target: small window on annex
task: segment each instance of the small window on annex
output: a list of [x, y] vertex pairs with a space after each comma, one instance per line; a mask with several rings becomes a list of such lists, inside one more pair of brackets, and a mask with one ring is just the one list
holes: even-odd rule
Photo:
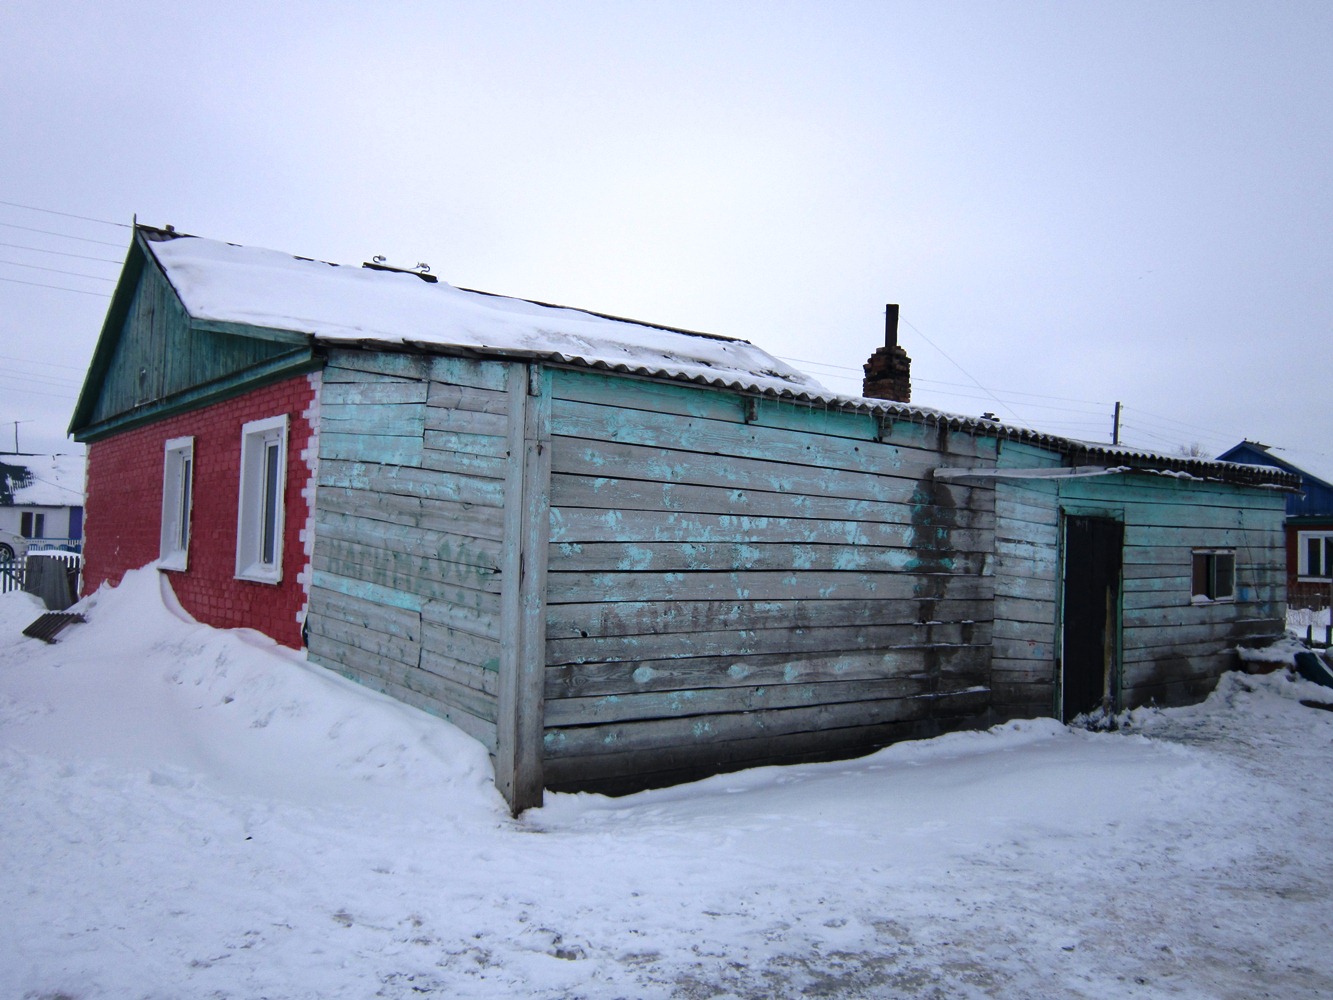
[[190, 532], [190, 515], [192, 503], [193, 437], [169, 439], [165, 444], [160, 555], [159, 567], [174, 570], [187, 570]]
[[237, 578], [275, 584], [281, 580], [284, 519], [284, 504], [286, 471], [287, 415], [247, 423], [243, 425], [238, 520], [236, 574]]
[[45, 514], [37, 512], [22, 512], [20, 516], [20, 536], [29, 539], [40, 539], [44, 537], [44, 524]]
[[1192, 600], [1196, 603], [1234, 600], [1235, 586], [1235, 551], [1228, 549], [1210, 549], [1206, 550], [1194, 550], [1192, 554]]
[[1298, 578], [1314, 580], [1324, 580], [1333, 579], [1333, 531], [1306, 532], [1298, 532]]

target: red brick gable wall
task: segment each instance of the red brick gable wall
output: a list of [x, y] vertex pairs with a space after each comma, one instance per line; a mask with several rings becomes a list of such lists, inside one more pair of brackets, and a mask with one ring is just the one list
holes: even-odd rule
[[[239, 397], [114, 435], [89, 444], [86, 511], [84, 593], [89, 593], [103, 583], [118, 583], [126, 571], [155, 562], [160, 556], [165, 441], [175, 438], [194, 437], [193, 495], [188, 570], [166, 572], [181, 605], [199, 621], [219, 627], [251, 627], [285, 645], [299, 649], [310, 569], [306, 541], [313, 496], [313, 459], [317, 421], [316, 376], [300, 375], [260, 388]], [[282, 578], [277, 585], [235, 579], [236, 544], [242, 427], [246, 422], [283, 415], [289, 416]]]

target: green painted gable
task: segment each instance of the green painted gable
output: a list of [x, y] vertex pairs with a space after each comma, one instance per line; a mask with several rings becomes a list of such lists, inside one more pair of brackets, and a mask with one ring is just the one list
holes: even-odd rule
[[77, 441], [89, 441], [130, 427], [235, 395], [271, 380], [313, 368], [317, 364], [309, 337], [296, 333], [192, 318], [151, 253], [150, 239], [167, 235], [140, 228], [130, 249], [69, 429]]

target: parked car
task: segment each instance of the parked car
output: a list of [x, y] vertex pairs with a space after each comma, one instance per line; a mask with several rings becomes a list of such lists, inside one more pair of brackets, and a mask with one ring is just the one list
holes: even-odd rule
[[26, 553], [28, 545], [28, 540], [18, 535], [0, 530], [0, 563], [8, 562], [23, 558]]

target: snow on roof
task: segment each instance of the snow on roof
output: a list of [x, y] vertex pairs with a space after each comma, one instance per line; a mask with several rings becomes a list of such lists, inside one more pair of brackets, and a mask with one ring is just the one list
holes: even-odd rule
[[151, 249], [191, 315], [199, 319], [246, 324], [304, 333], [326, 343], [408, 345], [544, 358], [649, 375], [659, 375], [764, 392], [804, 395], [828, 394], [818, 382], [744, 340], [673, 329], [584, 311], [457, 288], [442, 281], [430, 282], [415, 274], [325, 263], [270, 250], [240, 246], [202, 238], [182, 236], [148, 241]]
[[140, 232], [190, 314], [198, 319], [258, 326], [303, 333], [329, 344], [405, 346], [425, 349], [535, 358], [794, 398], [839, 409], [890, 414], [897, 418], [942, 425], [968, 433], [1020, 439], [1089, 461], [1111, 460], [1238, 482], [1270, 481], [1273, 477], [1248, 467], [1089, 444], [1015, 425], [903, 403], [838, 394], [745, 340], [675, 329], [576, 309], [459, 288], [414, 273], [325, 263], [285, 253], [140, 227]]
[[1262, 451], [1296, 469], [1333, 487], [1333, 454], [1328, 454], [1276, 446], [1261, 445], [1254, 442], [1247, 442], [1253, 447]]
[[0, 453], [0, 465], [27, 469], [28, 476], [14, 476], [6, 474], [7, 488], [0, 488], [0, 494], [12, 492], [12, 505], [17, 506], [79, 506], [84, 503], [85, 485], [85, 460], [83, 454], [34, 455], [30, 454]]

